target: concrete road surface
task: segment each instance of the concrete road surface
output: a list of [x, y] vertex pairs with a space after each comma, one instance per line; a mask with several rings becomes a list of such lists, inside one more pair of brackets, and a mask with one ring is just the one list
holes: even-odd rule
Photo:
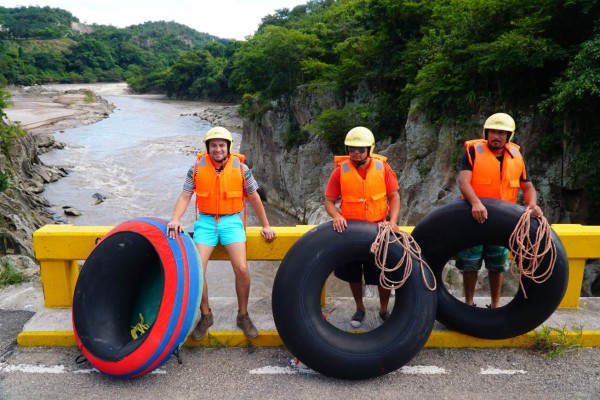
[[76, 364], [75, 359], [80, 353], [76, 348], [15, 348], [0, 364], [0, 399], [183, 399], [261, 399], [426, 399], [517, 399], [521, 400], [536, 399], [600, 399], [600, 348], [578, 348], [552, 360], [526, 349], [425, 349], [400, 370], [378, 378], [364, 381], [347, 381], [328, 378], [297, 364], [295, 358], [284, 348], [183, 348], [181, 353], [183, 365], [173, 358], [155, 372], [136, 379], [128, 380], [115, 379], [97, 372], [88, 363]]

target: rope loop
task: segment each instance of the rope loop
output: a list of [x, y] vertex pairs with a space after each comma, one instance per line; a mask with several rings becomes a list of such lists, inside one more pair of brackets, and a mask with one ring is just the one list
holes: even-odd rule
[[140, 335], [142, 335], [149, 329], [149, 325], [148, 324], [144, 324], [144, 320], [143, 316], [140, 312], [139, 314], [140, 322], [135, 325], [136, 326], [131, 326], [130, 334], [134, 340], [138, 338], [138, 331]]
[[[509, 248], [513, 255], [510, 267], [511, 275], [519, 277], [519, 284], [525, 298], [527, 298], [523, 282], [523, 278], [528, 278], [537, 283], [542, 283], [549, 279], [552, 274], [556, 258], [557, 249], [551, 235], [551, 228], [546, 218], [542, 215], [534, 215], [532, 209], [527, 208], [519, 220], [509, 239]], [[539, 223], [533, 242], [529, 234], [531, 226], [531, 218], [535, 218]], [[549, 255], [550, 259], [549, 265], [546, 271], [540, 273], [537, 271], [546, 255]]]
[[[421, 266], [421, 273], [426, 287], [431, 291], [435, 291], [437, 287], [435, 276], [427, 263], [421, 256], [421, 251], [420, 247], [413, 237], [403, 231], [395, 232], [393, 227], [388, 221], [378, 222], [378, 232], [370, 250], [374, 255], [375, 261], [375, 265], [381, 270], [380, 277], [380, 285], [386, 289], [391, 290], [401, 288], [411, 275], [412, 269], [413, 257], [418, 260]], [[386, 264], [389, 246], [394, 244], [395, 242], [404, 249], [403, 255], [395, 266], [387, 269]], [[405, 266], [404, 273], [400, 281], [395, 281], [388, 278], [384, 273], [396, 271], [403, 266]], [[433, 286], [428, 282], [424, 268], [428, 269], [433, 279]]]

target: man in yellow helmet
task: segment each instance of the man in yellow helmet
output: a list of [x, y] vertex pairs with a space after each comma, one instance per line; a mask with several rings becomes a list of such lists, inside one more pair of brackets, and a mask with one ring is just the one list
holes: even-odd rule
[[[250, 286], [250, 277], [246, 257], [246, 241], [245, 228], [242, 213], [245, 207], [244, 196], [250, 202], [262, 226], [261, 234], [268, 243], [275, 239], [275, 233], [270, 226], [261, 200], [257, 192], [258, 185], [251, 172], [244, 162], [245, 156], [232, 152], [233, 137], [229, 131], [222, 127], [214, 127], [207, 132], [204, 138], [206, 151], [198, 154], [196, 162], [188, 171], [183, 189], [176, 202], [168, 228], [168, 234], [172, 239], [183, 230], [181, 219], [191, 200], [193, 194], [196, 194], [196, 206], [199, 214], [194, 226], [193, 238], [200, 255], [203, 271], [205, 276], [208, 262], [214, 248], [220, 242], [225, 248], [231, 261], [235, 276], [235, 285], [238, 302], [237, 325], [249, 339], [259, 335], [249, 316], [247, 310]], [[193, 340], [202, 340], [213, 323], [213, 316], [209, 306], [207, 282], [205, 278], [200, 309], [201, 317], [192, 334]]]
[[[396, 231], [400, 210], [400, 200], [397, 177], [383, 156], [373, 153], [375, 142], [373, 133], [365, 127], [355, 127], [347, 133], [345, 140], [346, 155], [334, 157], [334, 169], [329, 179], [325, 194], [325, 210], [332, 219], [333, 230], [342, 233], [347, 227], [347, 219], [356, 219], [374, 222], [384, 221], [389, 211], [390, 222]], [[378, 285], [380, 304], [379, 317], [384, 321], [389, 317], [388, 306], [391, 291], [382, 287], [379, 282], [380, 270], [373, 264], [355, 264], [338, 267], [334, 271], [334, 276], [348, 282], [356, 305], [356, 310], [349, 323], [354, 327], [360, 327], [365, 316], [365, 307], [362, 294], [364, 276], [365, 285]], [[336, 206], [336, 202], [341, 197], [340, 211]]]
[[[515, 131], [515, 122], [509, 114], [497, 113], [490, 116], [485, 122], [483, 128], [483, 139], [465, 141], [465, 150], [458, 179], [459, 188], [463, 196], [471, 205], [473, 218], [480, 223], [485, 223], [488, 211], [481, 201], [480, 197], [489, 197], [516, 203], [519, 188], [523, 191], [524, 199], [529, 208], [534, 209], [534, 215], [543, 215], [537, 203], [537, 195], [528, 173], [518, 145], [511, 142]], [[490, 308], [498, 308], [502, 287], [503, 273], [508, 267], [508, 249], [501, 246], [488, 245], [478, 246], [460, 251], [456, 257], [456, 267], [462, 271], [466, 304], [472, 305], [478, 273], [484, 260], [488, 272], [491, 296]]]

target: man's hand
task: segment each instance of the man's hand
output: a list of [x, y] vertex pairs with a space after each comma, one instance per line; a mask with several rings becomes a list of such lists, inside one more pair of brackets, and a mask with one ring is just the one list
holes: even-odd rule
[[172, 220], [168, 223], [167, 228], [167, 236], [172, 239], [174, 239], [177, 237], [178, 233], [183, 231], [183, 227], [180, 221], [176, 220]]
[[336, 232], [341, 233], [347, 228], [347, 223], [346, 219], [342, 216], [341, 215], [339, 216], [334, 218], [332, 222], [333, 228]]
[[486, 219], [487, 221], [488, 213], [486, 207], [480, 202], [479, 202], [472, 205], [472, 215], [475, 220], [479, 223], [483, 223]]
[[261, 234], [263, 238], [268, 242], [266, 243], [270, 243], [276, 238], [276, 234], [274, 230], [269, 226], [264, 226], [263, 228], [262, 226]]
[[532, 217], [537, 218], [539, 218], [543, 216], [543, 212], [541, 208], [536, 204], [531, 204], [533, 205], [528, 205], [527, 208], [528, 209], [532, 211]]

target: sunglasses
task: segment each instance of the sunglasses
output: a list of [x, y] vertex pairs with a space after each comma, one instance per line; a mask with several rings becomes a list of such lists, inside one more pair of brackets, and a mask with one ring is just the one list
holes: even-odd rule
[[364, 147], [355, 147], [349, 146], [347, 147], [348, 153], [352, 153], [356, 151], [357, 151], [361, 154], [363, 154], [368, 150]]

